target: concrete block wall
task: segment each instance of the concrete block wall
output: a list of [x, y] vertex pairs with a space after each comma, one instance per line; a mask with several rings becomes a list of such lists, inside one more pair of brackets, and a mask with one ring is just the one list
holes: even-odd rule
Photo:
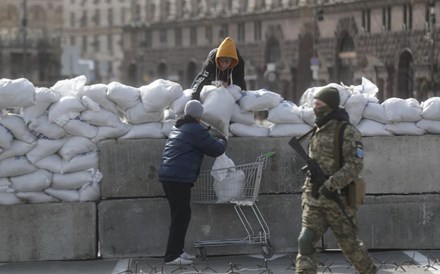
[[[97, 257], [99, 241], [101, 257], [106, 258], [162, 256], [165, 248], [169, 222], [169, 209], [156, 174], [165, 140], [161, 139], [141, 139], [137, 140], [106, 140], [99, 144], [100, 170], [104, 176], [101, 185], [102, 200], [95, 203], [61, 203], [0, 206], [0, 216], [2, 220], [0, 227], [0, 261], [63, 260], [93, 259]], [[369, 137], [363, 139], [365, 151], [365, 163], [363, 175], [367, 182], [367, 202], [358, 212], [360, 235], [367, 247], [377, 249], [425, 249], [438, 248], [436, 239], [440, 238], [439, 194], [440, 190], [438, 160], [440, 153], [440, 135]], [[227, 154], [237, 164], [253, 162], [261, 153], [272, 151], [276, 153], [270, 160], [263, 173], [258, 205], [270, 228], [271, 243], [276, 253], [297, 252], [297, 238], [301, 228], [301, 215], [300, 196], [304, 176], [300, 170], [304, 163], [297, 158], [294, 152], [288, 145], [289, 138], [244, 138], [230, 138]], [[194, 253], [193, 240], [224, 240], [244, 236], [245, 232], [232, 206], [194, 204], [192, 221], [189, 228], [186, 248]], [[207, 247], [208, 255], [251, 253], [261, 253], [261, 246]], [[324, 248], [338, 247], [329, 232], [324, 238]], [[202, 168], [209, 169], [215, 159], [206, 158]]]

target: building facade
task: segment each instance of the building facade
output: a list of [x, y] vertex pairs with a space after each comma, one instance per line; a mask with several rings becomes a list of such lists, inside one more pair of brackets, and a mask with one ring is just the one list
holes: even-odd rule
[[137, 26], [142, 18], [146, 18], [146, 10], [145, 5], [146, 1], [140, 0], [63, 0], [64, 8], [63, 40], [64, 60], [64, 74], [71, 77], [80, 74], [85, 74], [91, 83], [101, 82], [106, 83], [119, 79], [123, 71], [121, 67], [124, 57], [122, 50], [123, 39], [122, 34], [124, 26]]
[[0, 0], [0, 78], [7, 78], [12, 79], [24, 77], [30, 79], [36, 86], [45, 86], [60, 78], [60, 61], [61, 49], [60, 36], [63, 18], [62, 17], [62, 3], [57, 0]]
[[297, 102], [308, 87], [324, 85], [333, 82], [349, 85], [359, 84], [363, 76], [377, 84], [379, 91], [378, 97], [382, 100], [392, 97], [424, 99], [428, 97], [440, 95], [438, 85], [439, 42], [440, 34], [434, 19], [440, 14], [434, 0], [243, 0], [145, 0], [143, 5], [138, 24], [124, 27], [122, 32], [123, 56], [121, 66], [121, 81], [134, 85], [142, 85], [158, 78], [164, 78], [179, 82], [188, 89], [210, 50], [218, 45], [227, 35], [234, 39], [246, 63], [246, 78], [249, 89], [265, 88], [280, 93], [286, 99]]

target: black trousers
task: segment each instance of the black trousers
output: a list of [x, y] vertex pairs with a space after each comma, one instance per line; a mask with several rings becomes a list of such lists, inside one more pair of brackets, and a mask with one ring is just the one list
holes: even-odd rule
[[192, 184], [187, 183], [165, 182], [161, 182], [167, 199], [169, 203], [171, 220], [166, 251], [164, 259], [165, 262], [169, 262], [174, 260], [180, 256], [183, 252], [187, 230], [191, 217], [191, 206], [190, 208], [191, 190]]

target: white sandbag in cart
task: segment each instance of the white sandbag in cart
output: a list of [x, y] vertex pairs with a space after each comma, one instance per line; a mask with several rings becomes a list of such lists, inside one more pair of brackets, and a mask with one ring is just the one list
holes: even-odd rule
[[214, 191], [217, 197], [217, 203], [226, 203], [231, 201], [235, 199], [238, 199], [242, 196], [245, 185], [246, 176], [242, 170], [237, 170], [233, 161], [228, 157], [224, 154], [220, 155], [222, 156], [217, 157], [213, 165], [211, 173], [215, 180], [213, 184]]
[[35, 104], [35, 88], [33, 84], [29, 80], [22, 78], [12, 80], [10, 79], [2, 78], [0, 81], [0, 108], [4, 108], [27, 107]]

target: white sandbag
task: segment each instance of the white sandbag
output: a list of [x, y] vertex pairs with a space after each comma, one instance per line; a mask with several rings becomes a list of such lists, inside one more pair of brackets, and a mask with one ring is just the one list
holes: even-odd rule
[[53, 197], [62, 201], [67, 202], [79, 202], [79, 192], [76, 190], [58, 190], [50, 188], [47, 188], [44, 192]]
[[117, 124], [121, 123], [121, 121], [119, 117], [114, 113], [102, 109], [98, 111], [84, 110], [80, 115], [80, 120], [92, 125], [99, 126], [107, 126], [114, 127], [119, 125]]
[[355, 93], [350, 96], [346, 101], [344, 107], [349, 116], [350, 123], [354, 125], [357, 125], [360, 121], [362, 119], [362, 115], [365, 107], [368, 101], [363, 95], [359, 93]]
[[0, 148], [4, 149], [8, 149], [11, 145], [14, 138], [13, 137], [13, 136], [7, 128], [0, 124]]
[[251, 125], [255, 123], [255, 116], [254, 112], [249, 111], [247, 112], [242, 112], [242, 111], [239, 104], [236, 103], [232, 112], [230, 122], [235, 123], [239, 123], [244, 124]]
[[100, 182], [91, 182], [82, 186], [79, 190], [79, 196], [80, 202], [92, 201], [96, 201], [100, 199], [101, 197], [100, 186]]
[[100, 111], [102, 109], [99, 104], [89, 97], [87, 96], [82, 96], [81, 98], [81, 102], [87, 110], [94, 111]]
[[304, 124], [276, 124], [269, 128], [269, 136], [273, 137], [294, 136], [301, 136], [311, 130], [312, 127], [310, 125], [306, 124], [302, 123]]
[[70, 120], [65, 124], [64, 124], [62, 128], [70, 135], [79, 136], [85, 137], [90, 139], [95, 137], [98, 133], [99, 129], [99, 127], [94, 126], [79, 120]]
[[275, 107], [281, 103], [283, 99], [280, 94], [264, 89], [260, 89], [258, 90], [253, 90], [245, 91], [239, 101], [242, 110], [247, 111], [258, 111], [270, 109]]
[[141, 102], [140, 93], [139, 89], [134, 87], [129, 86], [115, 81], [114, 81], [107, 85], [107, 96], [111, 101], [115, 102], [118, 107], [119, 108], [124, 111], [125, 110], [132, 107]]
[[439, 120], [440, 122], [440, 97], [432, 97], [421, 103], [422, 111], [422, 116], [424, 119], [431, 120]]
[[9, 113], [10, 114], [2, 115], [0, 117], [0, 122], [4, 127], [8, 129], [15, 139], [30, 143], [34, 142], [37, 138], [31, 132], [28, 128], [24, 120], [20, 115]]
[[80, 154], [74, 157], [69, 161], [64, 161], [61, 172], [57, 172], [60, 173], [67, 173], [86, 170], [91, 169], [98, 169], [99, 165], [99, 161], [98, 152], [94, 151], [86, 153]]
[[163, 118], [159, 121], [157, 122], [165, 121], [163, 120], [177, 119], [177, 116], [172, 109], [167, 109], [163, 110]]
[[10, 179], [11, 183], [11, 187], [17, 191], [15, 192], [38, 192], [43, 190], [50, 186], [52, 178], [52, 173], [43, 169], [39, 169], [34, 172], [19, 176], [11, 177]]
[[61, 121], [65, 121], [67, 116], [67, 119], [71, 119], [73, 114], [79, 113], [86, 110], [79, 98], [72, 96], [64, 96], [66, 97], [61, 97], [59, 101], [54, 103], [49, 107], [48, 114], [48, 119], [50, 122], [54, 122], [60, 125], [65, 124]]
[[11, 184], [10, 180], [7, 178], [0, 178], [0, 192], [15, 192], [15, 190], [11, 188], [10, 189]]
[[424, 135], [426, 132], [422, 129], [416, 126], [417, 125], [413, 122], [394, 122], [396, 123], [387, 124], [385, 125], [385, 129], [391, 131], [393, 134], [398, 135]]
[[362, 136], [390, 136], [394, 135], [393, 133], [386, 129], [385, 128], [385, 124], [373, 120], [367, 119], [362, 119], [358, 125], [357, 124], [357, 128], [360, 132]]
[[62, 160], [68, 161], [78, 154], [85, 153], [98, 150], [97, 149], [97, 147], [95, 143], [91, 142], [88, 138], [81, 136], [70, 136], [66, 141], [63, 146], [59, 149], [58, 154], [64, 159]]
[[51, 87], [51, 89], [62, 97], [67, 96], [80, 96], [82, 93], [86, 84], [87, 80], [86, 76], [82, 75], [81, 75], [71, 79], [66, 79], [57, 81], [54, 86]]
[[200, 101], [203, 103], [210, 92], [218, 88], [218, 86], [212, 85], [204, 85], [201, 90], [200, 93]]
[[216, 158], [212, 166], [210, 174], [214, 179], [216, 181], [222, 181], [227, 175], [228, 171], [232, 172], [236, 170], [234, 161], [230, 158], [224, 153], [223, 154], [217, 157]]
[[23, 156], [27, 153], [37, 145], [37, 141], [30, 144], [27, 143], [19, 140], [13, 140], [9, 148], [4, 150], [0, 153], [0, 160], [2, 160], [11, 157], [19, 156]]
[[305, 106], [300, 106], [299, 109], [301, 116], [304, 122], [305, 123], [311, 126], [313, 126], [315, 122], [315, 118], [316, 118], [314, 113], [313, 108]]
[[387, 117], [390, 122], [414, 122], [419, 121], [422, 117], [422, 109], [419, 103], [416, 99], [412, 98], [404, 99], [393, 97], [385, 100], [382, 104]]
[[37, 145], [30, 151], [26, 154], [26, 156], [31, 163], [34, 163], [50, 155], [55, 153], [65, 144], [66, 140], [66, 138], [62, 138], [64, 139], [58, 139], [54, 140], [50, 139], [38, 139], [37, 141]]
[[125, 121], [132, 124], [140, 124], [154, 122], [159, 122], [163, 119], [164, 113], [162, 110], [153, 112], [146, 112], [142, 103], [138, 103], [138, 104], [131, 108], [127, 109], [124, 113]]
[[172, 129], [175, 124], [176, 120], [174, 119], [168, 119], [170, 120], [165, 120], [162, 124], [162, 129], [161, 131], [164, 136], [168, 138], [169, 135]]
[[99, 174], [101, 174], [101, 180], [102, 178], [102, 173], [98, 173], [94, 170], [88, 170], [84, 171], [80, 171], [60, 174], [55, 172], [52, 177], [52, 182], [50, 187], [54, 189], [67, 190], [77, 190], [86, 184], [94, 181], [99, 179]]
[[362, 95], [366, 98], [368, 102], [374, 103], [378, 103], [379, 101], [376, 96], [379, 90], [377, 86], [372, 82], [368, 79], [364, 77], [362, 77], [362, 81], [361, 85], [362, 89], [361, 91]]
[[22, 78], [12, 80], [10, 79], [2, 78], [0, 81], [0, 108], [14, 108], [27, 107], [35, 104], [35, 87], [28, 79]]
[[53, 173], [62, 173], [63, 161], [61, 158], [58, 154], [53, 154], [51, 155], [46, 157], [34, 163], [35, 166], [41, 169], [45, 169]]
[[18, 198], [15, 193], [0, 193], [0, 205], [9, 205], [20, 204], [24, 202]]
[[268, 114], [267, 120], [273, 123], [278, 124], [300, 124], [304, 123], [304, 122], [301, 116], [301, 111], [293, 102], [284, 100], [277, 106], [271, 109], [269, 109]]
[[29, 124], [28, 127], [33, 133], [37, 138], [42, 138], [41, 136], [52, 139], [59, 139], [65, 137], [67, 134], [65, 130], [61, 127], [55, 123], [49, 122], [48, 117], [46, 114], [34, 119], [32, 119]]
[[44, 192], [19, 192], [15, 195], [19, 198], [23, 200], [26, 200], [27, 202], [32, 204], [37, 203], [49, 203], [60, 202], [60, 200], [54, 197], [49, 195]]
[[426, 131], [427, 133], [432, 134], [440, 134], [440, 120], [434, 120], [422, 119], [417, 122], [416, 121], [416, 126]]
[[131, 129], [132, 125], [129, 125], [124, 123], [120, 123], [117, 127], [99, 127], [98, 129], [98, 133], [92, 138], [91, 139], [92, 142], [97, 143], [105, 139], [115, 139], [120, 137], [124, 135]]
[[30, 163], [26, 157], [22, 156], [16, 156], [18, 157], [13, 157], [5, 159], [0, 161], [0, 177], [11, 177], [18, 176], [30, 173], [38, 169], [37, 167]]
[[376, 121], [377, 122], [384, 124], [386, 124], [390, 122], [387, 117], [385, 113], [385, 111], [383, 105], [379, 103], [368, 102], [362, 114], [363, 118]]
[[215, 181], [213, 184], [214, 191], [217, 197], [217, 203], [227, 203], [236, 200], [241, 200], [240, 198], [242, 197], [245, 185], [246, 175], [242, 170], [235, 170], [237, 171], [228, 172], [225, 178], [221, 181]]
[[313, 108], [313, 97], [315, 93], [322, 89], [326, 87], [331, 87], [335, 88], [339, 91], [340, 99], [340, 106], [343, 106], [348, 98], [351, 94], [351, 93], [347, 88], [347, 87], [340, 85], [336, 83], [329, 83], [328, 85], [317, 87], [308, 88], [302, 95], [299, 102], [299, 106], [303, 106]]
[[184, 108], [187, 102], [191, 99], [193, 91], [192, 89], [184, 89], [183, 92], [182, 96], [181, 96], [175, 100], [170, 104], [170, 109], [172, 109], [173, 110], [175, 114], [179, 114], [179, 115], [184, 113]]
[[165, 137], [162, 132], [162, 123], [144, 123], [146, 124], [132, 125], [130, 130], [125, 134], [122, 136], [118, 138], [120, 139], [129, 139], [150, 138], [163, 138]]
[[240, 100], [240, 99], [243, 95], [242, 91], [240, 86], [233, 84], [230, 85], [225, 88], [230, 92], [230, 93], [233, 97], [236, 102]]
[[269, 128], [259, 126], [255, 124], [253, 125], [248, 125], [237, 123], [232, 123], [230, 126], [230, 131], [234, 136], [241, 137], [253, 137], [251, 136], [260, 137], [265, 137], [269, 136]]
[[43, 87], [41, 88], [36, 88], [35, 93], [35, 104], [30, 106], [21, 108], [20, 110], [20, 114], [23, 118], [26, 124], [32, 120], [44, 114], [48, 109], [50, 105], [59, 100], [60, 95], [48, 88]]
[[102, 108], [113, 113], [117, 113], [118, 109], [117, 108], [116, 103], [107, 98], [107, 85], [103, 84], [95, 84], [91, 85], [87, 85], [85, 86], [83, 91], [80, 96], [86, 96], [90, 98], [95, 102], [99, 104]]
[[225, 136], [229, 136], [229, 124], [231, 116], [235, 106], [235, 102], [233, 97], [224, 87], [220, 87], [210, 92], [203, 103], [204, 111], [202, 117], [202, 121], [214, 128], [218, 131]]
[[153, 112], [162, 110], [166, 108], [175, 100], [183, 95], [183, 91], [181, 85], [177, 83], [167, 80], [162, 79], [158, 79], [147, 85], [140, 87], [141, 100], [144, 106], [146, 112]]

